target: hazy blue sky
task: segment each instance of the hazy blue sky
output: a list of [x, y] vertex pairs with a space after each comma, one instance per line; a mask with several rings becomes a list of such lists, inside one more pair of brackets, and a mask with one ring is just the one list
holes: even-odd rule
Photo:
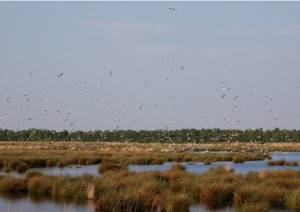
[[16, 129], [43, 128], [59, 130], [152, 129], [211, 128], [236, 128], [240, 129], [257, 128], [272, 129], [276, 127], [288, 129], [300, 129], [300, 2], [0, 2], [0, 98], [0, 128]]

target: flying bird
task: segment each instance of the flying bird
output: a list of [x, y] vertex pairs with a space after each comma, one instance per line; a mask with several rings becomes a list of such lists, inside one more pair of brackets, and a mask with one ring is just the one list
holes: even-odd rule
[[175, 16], [177, 13], [175, 8], [174, 8], [167, 8], [171, 11], [174, 12]]
[[146, 80], [143, 85], [145, 86], [148, 85], [149, 81], [150, 80]]
[[60, 73], [58, 76], [58, 77], [62, 77], [64, 73]]

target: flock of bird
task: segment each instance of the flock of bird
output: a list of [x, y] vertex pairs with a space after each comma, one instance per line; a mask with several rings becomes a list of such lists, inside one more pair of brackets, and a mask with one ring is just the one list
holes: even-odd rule
[[[14, 96], [6, 96], [2, 97], [6, 105], [2, 106], [1, 113], [0, 128], [6, 128], [6, 121], [11, 118], [11, 111], [20, 111], [21, 115], [19, 119], [13, 120], [18, 124], [18, 128], [31, 128], [31, 126], [38, 126], [35, 128], [47, 128], [50, 121], [56, 123], [64, 122], [64, 128], [74, 130], [83, 129], [79, 127], [81, 123], [76, 120], [73, 115], [72, 110], [73, 105], [69, 104], [66, 97], [66, 104], [56, 103], [52, 106], [46, 103], [43, 106], [42, 113], [37, 113], [35, 104], [42, 104], [47, 95], [44, 93], [42, 98], [35, 98], [28, 94], [18, 94]], [[240, 103], [242, 89], [248, 86], [246, 81], [236, 82], [234, 86], [230, 82], [225, 79], [229, 72], [225, 69], [221, 69], [219, 74], [225, 76], [223, 81], [218, 82], [218, 86], [215, 90], [216, 97], [220, 99], [220, 104], [225, 104], [229, 105], [230, 113], [224, 113], [229, 117], [222, 117], [222, 115], [218, 115], [217, 109], [210, 108], [204, 104], [200, 97], [196, 97], [192, 100], [187, 98], [181, 100], [198, 106], [198, 111], [192, 110], [192, 106], [186, 110], [191, 110], [190, 115], [190, 119], [194, 121], [193, 128], [205, 128], [214, 124], [222, 122], [227, 122], [230, 118], [236, 124], [232, 126], [228, 124], [227, 128], [239, 128], [240, 124], [245, 123], [245, 128], [247, 120], [242, 120], [237, 117], [231, 118], [230, 115], [243, 107]], [[175, 95], [170, 95], [168, 99], [157, 102], [153, 99], [152, 103], [140, 102], [135, 106], [131, 104], [131, 111], [129, 111], [127, 106], [124, 110], [121, 105], [129, 100], [130, 94], [124, 94], [123, 98], [117, 104], [115, 99], [111, 97], [107, 97], [107, 99], [94, 99], [94, 104], [103, 108], [102, 110], [108, 109], [108, 111], [117, 111], [120, 117], [116, 119], [112, 115], [113, 128], [117, 130], [124, 128], [131, 128], [133, 127], [123, 126], [123, 116], [129, 116], [135, 128], [138, 128], [137, 118], [140, 114], [135, 111], [142, 111], [151, 105], [152, 109], [156, 110], [162, 105], [172, 105], [164, 111], [171, 114], [170, 119], [164, 122], [165, 129], [186, 128], [184, 125], [176, 124], [175, 115], [179, 106], [174, 102]], [[166, 78], [163, 80], [166, 85], [171, 84], [173, 75], [179, 72], [183, 73], [192, 71], [184, 65], [174, 67], [171, 61], [166, 61], [164, 69], [168, 70]], [[114, 70], [107, 70], [102, 74], [108, 77], [103, 77], [104, 81], [98, 81], [96, 86], [103, 86], [109, 84], [113, 86], [119, 86], [109, 81], [119, 73]], [[270, 121], [283, 121], [286, 117], [273, 109], [270, 109], [268, 113], [260, 116]], [[149, 79], [145, 79], [135, 84], [142, 86], [138, 90], [142, 90], [152, 86], [153, 80]], [[79, 92], [83, 97], [89, 94], [87, 89], [88, 85], [78, 85]], [[66, 73], [60, 72], [56, 74], [58, 80], [69, 77]], [[21, 95], [24, 101], [21, 105], [15, 105], [15, 99], [19, 99]], [[246, 98], [250, 96], [255, 96], [257, 89], [253, 86], [250, 93]], [[276, 97], [265, 95], [265, 99], [269, 101], [276, 101]], [[36, 119], [40, 119], [40, 117], [44, 117], [42, 123], [38, 122], [33, 125], [30, 124]], [[27, 77], [34, 78], [36, 73], [30, 70]], [[169, 10], [177, 15], [177, 9], [170, 7]], [[9, 88], [5, 88], [4, 95], [7, 95]], [[98, 129], [102, 126], [91, 126], [91, 128]], [[81, 113], [83, 113], [90, 108], [83, 108]], [[132, 109], [135, 113], [136, 117], [132, 118]], [[110, 116], [111, 113], [106, 111], [106, 115]], [[212, 79], [213, 85], [216, 79]], [[150, 113], [148, 109], [145, 113]], [[160, 119], [160, 115], [155, 118]], [[205, 98], [204, 101], [210, 101]], [[81, 100], [86, 102], [86, 99]], [[151, 96], [145, 98], [152, 98]]]
[[[50, 107], [46, 107], [43, 109], [44, 119], [40, 128], [47, 128], [47, 123], [53, 121], [51, 116], [65, 123], [65, 128], [71, 129], [71, 131], [80, 129], [80, 123], [73, 122], [71, 113], [69, 109], [72, 108], [69, 104], [62, 105], [57, 103]], [[13, 104], [15, 96], [5, 97], [6, 104], [10, 106], [15, 110], [22, 109], [24, 114], [20, 117], [21, 123], [17, 124], [19, 128], [25, 128], [23, 123], [27, 123], [27, 126], [39, 116], [42, 114], [36, 114], [32, 106], [36, 103], [42, 103], [44, 98], [39, 98], [37, 101], [32, 99], [32, 97], [28, 94], [21, 94], [25, 102], [24, 106], [17, 106]], [[218, 83], [221, 86], [216, 88], [216, 94], [223, 102], [227, 97], [227, 100], [232, 102], [231, 113], [233, 113], [237, 110], [242, 108], [242, 106], [238, 105], [239, 95], [234, 94], [235, 90], [231, 87], [229, 82], [222, 81]], [[124, 109], [115, 107], [110, 99], [103, 101], [96, 99], [94, 101], [96, 105], [106, 106], [111, 111], [119, 110], [119, 115], [124, 116], [131, 114]], [[205, 122], [203, 122], [206, 113], [201, 113], [205, 107], [200, 105], [198, 109], [200, 112], [199, 114], [191, 113], [191, 120], [198, 115], [198, 120], [194, 120], [194, 128], [205, 128]], [[271, 109], [265, 116], [266, 120], [273, 121], [284, 120], [284, 117]], [[123, 128], [122, 117], [113, 120], [114, 129], [118, 130]], [[174, 129], [176, 124], [174, 118], [172, 118], [166, 122], [164, 128], [167, 130]], [[9, 116], [9, 112], [2, 112], [1, 117], [0, 127], [5, 129], [5, 123]], [[216, 117], [210, 121], [215, 124], [221, 121], [225, 122], [230, 118], [226, 117]], [[149, 79], [145, 79], [140, 89], [151, 86], [151, 82]], [[78, 85], [79, 90], [83, 96], [88, 94], [83, 85]], [[137, 111], [142, 111], [147, 104], [141, 103], [135, 107]], [[153, 102], [152, 108], [156, 109], [165, 102]], [[177, 106], [176, 104], [166, 110], [168, 113], [172, 111], [176, 113]], [[187, 98], [184, 100], [193, 104], [199, 104], [202, 102], [198, 100], [190, 100]], [[62, 72], [57, 74], [57, 78], [68, 77]], [[183, 65], [174, 70], [181, 71], [185, 71], [185, 67]], [[246, 121], [238, 119], [235, 122], [237, 126]], [[270, 101], [274, 101], [276, 97], [268, 97], [266, 94], [265, 98]], [[113, 71], [108, 71], [109, 78], [113, 77]], [[127, 93], [123, 96], [125, 102], [129, 97]], [[217, 110], [210, 111], [210, 115], [214, 116]], [[34, 77], [34, 73], [29, 71], [29, 77]], [[246, 83], [241, 82], [239, 87], [244, 87]], [[168, 77], [165, 81], [168, 85], [170, 77]], [[107, 82], [98, 82], [98, 85], [102, 85]], [[167, 67], [171, 65], [171, 62], [166, 62]], [[137, 125], [136, 118], [132, 122]], [[170, 69], [170, 74], [173, 73], [173, 69]], [[256, 91], [256, 87], [252, 90]], [[251, 96], [255, 95], [251, 92]], [[174, 96], [170, 96], [170, 98], [174, 98]], [[48, 95], [44, 94], [45, 98]], [[122, 101], [118, 104], [121, 105]], [[94, 129], [97, 129], [96, 125]]]

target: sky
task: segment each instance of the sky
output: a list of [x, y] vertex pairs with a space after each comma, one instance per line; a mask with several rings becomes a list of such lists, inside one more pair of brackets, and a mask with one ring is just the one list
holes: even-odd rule
[[165, 1], [101, 2], [0, 2], [0, 128], [5, 129], [19, 130], [32, 128], [58, 130], [82, 130], [86, 131], [103, 130], [148, 130], [161, 129], [170, 130], [188, 128], [250, 129], [254, 128], [273, 129], [277, 127], [281, 129], [300, 129], [300, 2], [239, 2]]

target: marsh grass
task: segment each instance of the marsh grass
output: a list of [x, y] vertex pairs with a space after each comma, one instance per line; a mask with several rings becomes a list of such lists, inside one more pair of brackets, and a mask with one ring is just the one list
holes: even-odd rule
[[250, 204], [254, 206], [263, 203], [264, 206], [268, 206], [274, 208], [283, 208], [286, 206], [285, 203], [285, 198], [287, 195], [286, 190], [274, 187], [266, 186], [262, 185], [260, 186], [250, 185], [246, 185], [246, 186], [238, 188], [235, 193], [234, 196], [234, 203], [238, 208], [242, 208], [246, 205]]
[[57, 199], [72, 200], [70, 201], [84, 200], [88, 199], [88, 191], [89, 191], [88, 187], [93, 177], [86, 175], [80, 177], [62, 176], [44, 176], [38, 173], [31, 172], [27, 174], [27, 188], [29, 193], [33, 195], [50, 196]]
[[49, 195], [52, 189], [52, 184], [49, 178], [44, 177], [40, 175], [32, 175], [28, 181], [27, 186], [29, 193], [37, 195], [41, 194], [44, 195]]
[[[58, 146], [58, 150], [54, 150], [46, 148], [43, 150], [37, 150], [33, 149], [27, 150], [18, 149], [18, 143], [13, 144], [15, 149], [5, 149], [0, 151], [0, 167], [2, 166], [4, 170], [16, 171], [19, 164], [21, 164], [18, 171], [23, 172], [30, 168], [52, 167], [56, 166], [59, 167], [63, 167], [76, 164], [81, 165], [89, 165], [102, 163], [104, 161], [108, 161], [117, 164], [134, 164], [143, 165], [162, 164], [166, 162], [178, 162], [176, 163], [187, 162], [192, 163], [199, 162], [203, 162], [206, 164], [211, 164], [212, 162], [223, 161], [231, 161], [238, 162], [252, 160], [264, 160], [268, 155], [257, 153], [228, 153], [224, 154], [220, 153], [213, 153], [209, 152], [200, 154], [185, 152], [148, 152], [145, 150], [139, 149], [139, 151], [133, 151], [129, 153], [124, 151], [119, 151], [118, 144], [119, 145], [129, 145], [127, 144], [121, 144], [114, 143], [112, 147], [118, 149], [118, 151], [107, 151], [85, 150], [80, 149], [73, 151], [65, 148], [66, 144], [62, 145], [64, 150], [59, 149], [60, 142], [53, 144]], [[96, 145], [90, 143], [86, 144], [84, 142], [83, 146]], [[79, 142], [75, 144], [80, 146], [80, 142]], [[75, 145], [73, 142], [70, 146]], [[110, 145], [109, 143], [104, 145]]]
[[287, 207], [291, 209], [295, 210], [295, 211], [300, 209], [300, 189], [297, 190], [292, 192], [287, 195], [286, 200]]
[[234, 173], [232, 169], [220, 167], [215, 168], [211, 168], [206, 172], [198, 176], [193, 187], [193, 196], [196, 202], [204, 205], [210, 209], [214, 209], [233, 203], [233, 195], [235, 190], [243, 180], [242, 175]]
[[76, 179], [72, 179], [72, 180], [67, 183], [66, 183], [61, 186], [60, 193], [55, 195], [58, 197], [62, 197], [66, 199], [76, 200], [79, 199], [87, 199], [87, 191], [88, 183], [84, 181]]
[[42, 176], [42, 172], [40, 171], [32, 170], [28, 170], [27, 172], [26, 170], [25, 177], [27, 180], [28, 180], [33, 177], [38, 176]]
[[288, 161], [290, 162], [286, 162], [285, 165], [288, 166], [299, 166], [299, 163], [296, 161]]
[[27, 171], [24, 178], [18, 178], [11, 176], [0, 176], [0, 192], [15, 194], [22, 192], [26, 192], [34, 196], [53, 198], [57, 200], [80, 201], [91, 199], [95, 202], [95, 211], [187, 211], [191, 205], [203, 204], [209, 209], [213, 209], [233, 205], [237, 211], [266, 211], [272, 209], [285, 209], [300, 210], [299, 200], [300, 190], [300, 172], [290, 170], [250, 172], [244, 175], [236, 173], [231, 170], [221, 167], [211, 168], [207, 172], [197, 175], [185, 171], [181, 164], [176, 164], [168, 170], [163, 171], [135, 172], [122, 169], [107, 170], [99, 177], [94, 177], [90, 175], [84, 175], [79, 177], [63, 176], [45, 176], [36, 171]]
[[121, 170], [122, 169], [126, 170], [127, 168], [127, 166], [123, 165], [124, 166], [117, 164], [112, 163], [114, 162], [106, 161], [102, 161], [101, 165], [100, 163], [99, 166], [98, 171], [99, 173], [103, 173], [109, 171]]
[[208, 160], [204, 160], [203, 164], [204, 162], [204, 165], [211, 165], [212, 161], [211, 163], [211, 160], [207, 159]]
[[[112, 171], [104, 173], [102, 180], [96, 183], [96, 194], [97, 198], [96, 205], [96, 211], [104, 211], [108, 209], [114, 211], [187, 211], [192, 201], [190, 195], [184, 191], [178, 182], [185, 173], [184, 170], [177, 167], [164, 172], [160, 172], [154, 171], [152, 172], [138, 173], [126, 171]], [[175, 189], [174, 185], [179, 185], [179, 187]], [[115, 198], [108, 198], [112, 196]]]
[[23, 162], [22, 162], [18, 164], [16, 168], [16, 171], [19, 173], [25, 173], [29, 167], [29, 165], [27, 163]]
[[265, 212], [269, 211], [270, 207], [270, 206], [267, 202], [263, 201], [259, 202], [253, 203], [245, 203], [236, 207], [236, 212]]
[[189, 210], [190, 205], [191, 205], [192, 201], [191, 197], [188, 194], [184, 193], [175, 193], [168, 191], [164, 192], [159, 196], [160, 199], [158, 203], [158, 208], [162, 211], [171, 212], [175, 211], [182, 212], [188, 212]]
[[89, 200], [93, 200], [95, 196], [95, 187], [94, 183], [90, 183], [90, 181], [87, 185], [87, 199]]
[[[159, 183], [152, 178], [150, 173], [142, 174], [143, 175], [132, 172], [124, 171], [109, 171], [103, 174], [103, 179], [96, 181], [95, 187], [96, 205], [96, 211], [104, 211], [108, 210], [113, 211], [151, 211], [155, 209], [154, 200], [160, 189], [161, 189]], [[113, 196], [115, 198], [110, 198]]]
[[240, 156], [237, 156], [233, 157], [233, 162], [236, 163], [244, 163], [246, 159], [246, 158]]
[[0, 177], [0, 192], [5, 193], [14, 193], [25, 192], [27, 191], [27, 187], [25, 179], [13, 177], [14, 176], [2, 176], [4, 177]]
[[[234, 161], [263, 160], [269, 155], [264, 151], [254, 153], [246, 149], [250, 146], [231, 145], [236, 150], [242, 150], [247, 153], [228, 153], [224, 154], [212, 153], [162, 152], [147, 152], [142, 150], [134, 152], [118, 151], [125, 147], [120, 144], [117, 151], [108, 151], [84, 150], [79, 148], [75, 151], [69, 151], [66, 143], [62, 150], [4, 150], [0, 152], [0, 167], [9, 170], [16, 170], [20, 164], [27, 164], [27, 169], [33, 167], [65, 166], [73, 164], [86, 165], [100, 163], [99, 169], [104, 169], [100, 177], [93, 177], [86, 175], [81, 177], [61, 176], [44, 176], [39, 172], [27, 171], [23, 180], [9, 176], [0, 178], [0, 192], [16, 193], [25, 192], [37, 196], [46, 196], [60, 200], [65, 199], [72, 201], [93, 199], [96, 211], [187, 211], [191, 204], [204, 204], [209, 208], [218, 208], [232, 203], [237, 211], [264, 211], [273, 208], [290, 208], [294, 210], [300, 210], [299, 201], [300, 171], [270, 171], [250, 172], [244, 175], [234, 173], [233, 169], [219, 167], [210, 169], [205, 173], [198, 175], [188, 173], [180, 163], [185, 162], [193, 163], [198, 162]], [[156, 171], [143, 172], [141, 173], [126, 170], [126, 164], [161, 164], [165, 162], [178, 162], [168, 170], [160, 172]], [[227, 145], [220, 146], [221, 151]]]
[[45, 163], [45, 167], [49, 167], [48, 168], [56, 166], [57, 162], [55, 159], [47, 159]]
[[185, 171], [186, 169], [186, 167], [179, 163], [176, 163], [170, 167], [170, 170], [177, 171]]
[[13, 159], [9, 161], [7, 163], [7, 160], [5, 164], [7, 164], [7, 168], [12, 170], [16, 170], [17, 166], [21, 163], [23, 162], [20, 160]]
[[286, 161], [282, 159], [278, 159], [280, 160], [273, 161], [269, 160], [267, 163], [268, 166], [297, 166], [300, 164], [296, 161]]

